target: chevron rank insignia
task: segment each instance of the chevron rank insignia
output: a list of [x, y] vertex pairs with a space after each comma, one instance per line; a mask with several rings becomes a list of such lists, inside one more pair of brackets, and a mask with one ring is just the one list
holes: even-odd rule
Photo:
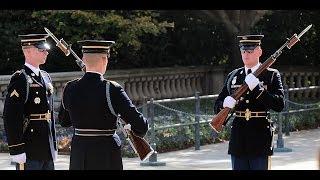
[[19, 96], [18, 92], [14, 89], [10, 95], [10, 97], [14, 96], [19, 97]]

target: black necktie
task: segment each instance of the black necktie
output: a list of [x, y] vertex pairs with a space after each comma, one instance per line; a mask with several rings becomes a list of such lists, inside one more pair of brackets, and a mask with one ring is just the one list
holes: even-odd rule
[[251, 73], [252, 72], [250, 68], [249, 70], [248, 68], [247, 75]]

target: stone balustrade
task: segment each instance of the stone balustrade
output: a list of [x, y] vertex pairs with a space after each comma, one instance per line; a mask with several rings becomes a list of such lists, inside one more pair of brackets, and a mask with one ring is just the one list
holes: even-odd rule
[[[279, 69], [282, 75], [283, 84], [285, 84], [290, 88], [310, 87], [311, 86], [320, 86], [320, 74], [318, 69], [309, 67], [283, 67]], [[299, 91], [294, 91], [289, 93], [289, 99], [294, 100], [319, 100], [320, 98], [320, 89], [316, 89], [312, 90], [308, 89], [307, 90]]]
[[[128, 95], [137, 106], [142, 103], [144, 97], [158, 99], [175, 98], [193, 96], [195, 91], [199, 91], [201, 95], [215, 94], [219, 93], [223, 85], [225, 78], [229, 71], [226, 67], [216, 67], [203, 66], [199, 67], [181, 67], [163, 68], [141, 69], [119, 70], [108, 70], [104, 78], [118, 82], [125, 90]], [[282, 75], [282, 79], [284, 84], [288, 85], [289, 88], [316, 86], [320, 86], [320, 80], [319, 69], [312, 67], [291, 67], [285, 66], [283, 67], [278, 67]], [[58, 107], [64, 85], [69, 81], [73, 79], [80, 78], [83, 74], [83, 72], [62, 72], [60, 73], [50, 73], [55, 91], [56, 107]], [[315, 89], [313, 90], [309, 90], [290, 92], [289, 96], [291, 100], [296, 99], [300, 99], [313, 100], [320, 99], [320, 89]], [[2, 75], [0, 78], [0, 98], [5, 89], [10, 80], [11, 75]], [[2, 114], [4, 100], [0, 99], [0, 114]]]

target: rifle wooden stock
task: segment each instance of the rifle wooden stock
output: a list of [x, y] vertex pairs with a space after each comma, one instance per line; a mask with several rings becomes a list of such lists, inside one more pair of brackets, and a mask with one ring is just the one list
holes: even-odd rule
[[231, 109], [227, 107], [225, 108], [219, 112], [216, 116], [215, 115], [212, 121], [211, 121], [209, 125], [210, 125], [213, 130], [217, 132], [221, 132], [221, 131], [223, 127], [223, 125]]
[[148, 143], [145, 139], [135, 135], [131, 130], [128, 131], [128, 134], [129, 142], [134, 150], [138, 155], [141, 160], [143, 161], [147, 159], [154, 151], [153, 149]]
[[[299, 41], [301, 39], [299, 39], [304, 33], [310, 29], [312, 25], [310, 25], [302, 31], [299, 35], [295, 34], [289, 39], [273, 54], [260, 66], [259, 67], [253, 74], [257, 77], [264, 71], [272, 65], [281, 54], [283, 49], [286, 47], [289, 49]], [[226, 120], [231, 109], [227, 107], [223, 109], [216, 115], [215, 115], [209, 124], [213, 130], [217, 132], [218, 133], [222, 131], [223, 125]], [[235, 100], [239, 100], [239, 99], [248, 89], [248, 85], [244, 82], [236, 91], [236, 92], [231, 95]]]
[[25, 163], [16, 163], [15, 166], [16, 166], [16, 170], [25, 170]]

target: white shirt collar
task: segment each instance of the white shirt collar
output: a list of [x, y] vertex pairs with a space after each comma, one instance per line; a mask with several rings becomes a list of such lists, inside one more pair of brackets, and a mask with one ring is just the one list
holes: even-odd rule
[[28, 63], [25, 63], [25, 67], [26, 66], [32, 70], [37, 76], [39, 76], [40, 70], [40, 69], [35, 67]]
[[99, 72], [93, 71], [87, 71], [85, 72], [95, 73], [100, 75], [102, 76], [104, 75]]
[[258, 69], [261, 64], [260, 61], [258, 64], [251, 68], [248, 68], [245, 66], [245, 71], [247, 75], [247, 73], [248, 69], [251, 69], [252, 73], [253, 73]]

